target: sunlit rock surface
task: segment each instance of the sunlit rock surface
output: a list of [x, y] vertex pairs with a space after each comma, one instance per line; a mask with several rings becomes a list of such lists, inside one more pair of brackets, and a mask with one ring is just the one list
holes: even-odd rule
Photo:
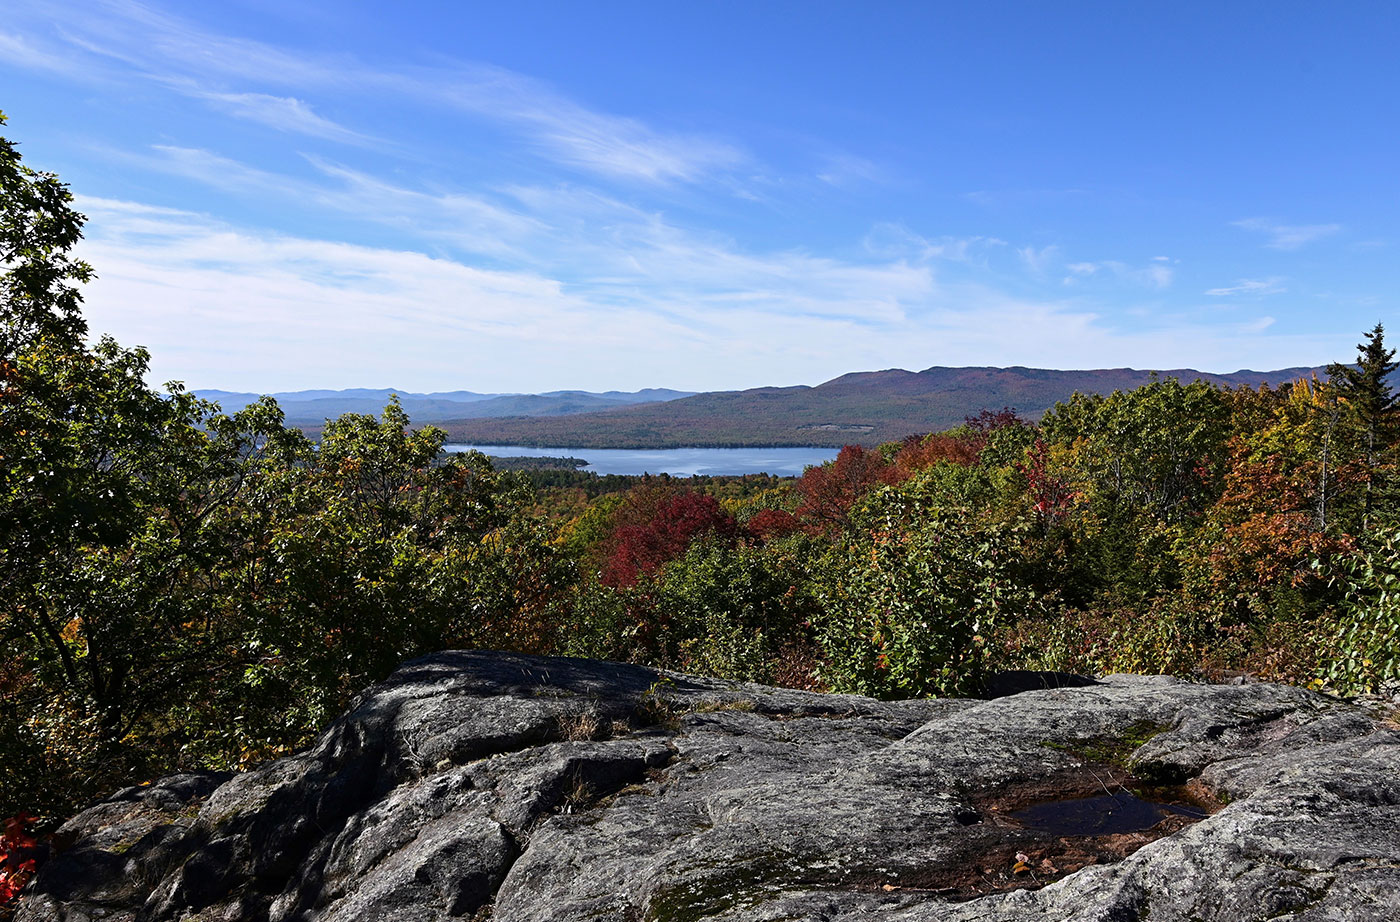
[[666, 922], [699, 919], [754, 920], [1375, 920], [1400, 918], [1400, 735], [1356, 708], [1297, 688], [1270, 685], [1204, 686], [1169, 679], [1115, 676], [1093, 685], [1031, 691], [996, 699], [887, 702], [728, 683], [615, 664], [490, 653], [444, 653], [411, 663], [369, 692], [308, 751], [241, 776], [185, 775], [125, 791], [69, 821], [57, 839], [72, 843], [43, 867], [19, 912], [19, 920], [599, 920]]

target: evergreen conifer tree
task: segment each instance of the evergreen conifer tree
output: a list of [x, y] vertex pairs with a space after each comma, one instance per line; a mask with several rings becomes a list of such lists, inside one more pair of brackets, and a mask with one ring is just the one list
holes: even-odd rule
[[1358, 425], [1363, 444], [1368, 471], [1363, 518], [1363, 528], [1369, 524], [1378, 491], [1373, 485], [1381, 478], [1382, 472], [1379, 467], [1381, 457], [1395, 442], [1397, 409], [1400, 405], [1400, 396], [1395, 393], [1388, 379], [1400, 366], [1400, 362], [1395, 361], [1396, 350], [1385, 348], [1383, 326], [1379, 321], [1358, 346], [1358, 356], [1355, 365], [1331, 364], [1328, 368], [1329, 377], [1339, 396], [1349, 405]]

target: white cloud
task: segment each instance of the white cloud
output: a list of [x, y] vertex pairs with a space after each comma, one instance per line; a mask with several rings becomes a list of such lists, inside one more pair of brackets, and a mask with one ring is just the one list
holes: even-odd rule
[[884, 170], [873, 161], [850, 154], [833, 154], [823, 158], [823, 165], [817, 174], [817, 179], [832, 186], [842, 187], [880, 181], [884, 178]]
[[1340, 232], [1343, 228], [1338, 224], [1300, 225], [1287, 225], [1271, 219], [1261, 218], [1250, 218], [1232, 222], [1235, 227], [1266, 234], [1270, 238], [1265, 245], [1270, 248], [1288, 251], [1296, 250], [1308, 244]]
[[1264, 279], [1240, 279], [1232, 286], [1210, 289], [1204, 292], [1207, 296], [1223, 297], [1243, 295], [1250, 295], [1261, 296], [1282, 293], [1287, 290], [1282, 284], [1284, 279], [1280, 277], [1271, 277]]
[[819, 381], [860, 368], [1022, 364], [1042, 367], [1191, 366], [1230, 371], [1242, 363], [1274, 367], [1311, 362], [1330, 345], [1313, 337], [1259, 336], [1259, 320], [1233, 327], [1170, 324], [1134, 331], [1119, 329], [1091, 307], [1071, 301], [1037, 301], [1011, 296], [984, 282], [935, 283], [928, 267], [899, 262], [853, 264], [796, 253], [747, 254], [721, 240], [700, 238], [661, 223], [632, 224], [619, 235], [558, 259], [596, 262], [595, 276], [568, 281], [541, 268], [486, 269], [406, 250], [352, 245], [237, 228], [202, 215], [128, 202], [83, 199], [90, 221], [81, 252], [100, 273], [86, 295], [92, 329], [152, 348], [156, 383], [173, 377], [197, 386], [267, 391], [303, 387], [391, 386], [424, 391], [464, 388], [495, 391], [657, 386], [714, 389]]
[[1144, 268], [1140, 271], [1150, 284], [1159, 289], [1164, 289], [1170, 286], [1174, 279], [1174, 270], [1167, 266], [1158, 263]]
[[477, 65], [419, 78], [403, 78], [402, 85], [410, 95], [433, 97], [462, 110], [523, 128], [536, 146], [560, 162], [610, 176], [651, 181], [697, 181], [717, 171], [725, 171], [741, 164], [748, 158], [734, 145], [701, 135], [667, 133], [652, 128], [639, 120], [595, 111], [562, 96], [537, 80], [496, 67]]
[[[116, 0], [76, 15], [69, 9], [58, 26], [64, 45], [62, 55], [44, 51], [44, 60], [71, 70], [82, 67], [81, 59], [125, 65], [129, 77], [152, 80], [236, 116], [286, 130], [344, 142], [365, 143], [365, 135], [320, 116], [301, 97], [309, 90], [385, 93], [415, 102], [453, 108], [517, 129], [534, 150], [559, 163], [609, 177], [655, 183], [696, 182], [723, 174], [750, 159], [735, 144], [696, 132], [673, 132], [647, 125], [641, 120], [594, 110], [562, 95], [538, 80], [497, 67], [481, 64], [380, 70], [350, 56], [294, 53], [260, 42], [217, 35], [141, 4]], [[27, 44], [25, 36], [9, 35], [0, 47], [22, 51], [37, 61], [41, 52]], [[38, 3], [25, 4], [35, 19], [53, 22], [53, 11]]]
[[154, 145], [152, 155], [113, 153], [114, 157], [146, 168], [158, 173], [184, 177], [227, 192], [262, 195], [275, 195], [283, 200], [295, 202], [308, 196], [311, 188], [291, 177], [272, 173], [205, 150], [168, 145]]
[[[246, 164], [195, 146], [211, 143], [170, 126], [171, 143], [135, 158], [150, 170], [207, 184], [238, 197], [247, 215], [268, 201], [287, 214], [322, 212], [301, 226], [326, 227], [329, 213], [346, 244], [224, 223], [200, 214], [123, 202], [83, 200], [93, 218], [84, 250], [102, 276], [88, 294], [94, 328], [153, 348], [159, 374], [196, 384], [259, 389], [386, 383], [416, 389], [534, 390], [555, 387], [730, 387], [818, 381], [855, 368], [943, 364], [1114, 365], [1203, 364], [1221, 357], [1264, 365], [1292, 350], [1285, 365], [1311, 359], [1326, 343], [1276, 334], [1250, 341], [1245, 327], [1196, 326], [1163, 315], [1157, 292], [1173, 284], [1172, 261], [1158, 256], [1143, 265], [1086, 260], [1064, 265], [1061, 249], [882, 224], [844, 251], [746, 244], [662, 210], [700, 200], [686, 182], [742, 197], [754, 189], [780, 196], [782, 179], [750, 177], [764, 170], [741, 145], [718, 137], [592, 108], [528, 77], [493, 67], [457, 64], [380, 70], [352, 57], [292, 53], [273, 46], [215, 35], [133, 2], [62, 11], [61, 38], [44, 44], [27, 32], [0, 38], [44, 65], [186, 96], [230, 116], [317, 139], [364, 144], [351, 119], [363, 111], [345, 100], [368, 98], [425, 117], [489, 123], [502, 160], [530, 152], [574, 169], [519, 187], [475, 178], [453, 184], [448, 166], [398, 159], [395, 172], [314, 156], [273, 168], [289, 151]], [[873, 164], [835, 156], [818, 170], [826, 183], [873, 179]], [[1064, 275], [1083, 291], [1112, 290], [1112, 310], [1053, 286]], [[810, 154], [792, 183], [820, 193]], [[1284, 243], [1320, 229], [1270, 225], [1266, 230]], [[57, 24], [52, 4], [13, 0]], [[1048, 190], [1036, 196], [1082, 195], [1078, 190]], [[694, 212], [714, 214], [709, 200]], [[541, 173], [535, 163], [516, 176]]]
[[1174, 270], [1158, 256], [1145, 266], [1135, 267], [1123, 262], [1114, 260], [1092, 261], [1083, 261], [1069, 264], [1065, 267], [1072, 275], [1063, 280], [1064, 284], [1073, 285], [1081, 279], [1104, 273], [1137, 285], [1161, 290], [1169, 287], [1174, 282]]
[[282, 202], [300, 208], [318, 208], [355, 217], [366, 222], [390, 226], [436, 246], [498, 257], [517, 254], [520, 241], [542, 230], [540, 222], [478, 196], [455, 190], [433, 193], [405, 188], [317, 157], [305, 158], [326, 182], [265, 171], [205, 150], [157, 145], [153, 155], [115, 155], [159, 173], [184, 177], [233, 194]]
[[197, 96], [234, 115], [278, 130], [304, 134], [329, 140], [356, 143], [368, 143], [371, 139], [316, 113], [309, 104], [299, 99], [258, 93], [234, 93], [198, 92]]
[[1039, 204], [1065, 202], [1088, 197], [1094, 194], [1092, 191], [1079, 188], [1043, 189], [1017, 189], [979, 190], [965, 193], [963, 197], [978, 205], [991, 208], [1016, 207], [1032, 204]]
[[137, 74], [159, 78], [200, 76], [217, 80], [240, 79], [259, 84], [278, 83], [302, 86], [345, 86], [349, 68], [357, 65], [347, 56], [307, 55], [285, 51], [260, 42], [218, 35], [200, 29], [183, 20], [131, 0], [109, 0], [84, 6], [77, 2], [64, 6], [62, 18], [55, 17], [55, 8], [44, 0], [19, 1], [21, 6], [27, 6], [35, 20], [50, 22], [66, 43], [95, 57], [124, 64]]
[[570, 287], [613, 303], [679, 300], [723, 310], [741, 299], [813, 314], [849, 313], [867, 321], [899, 316], [902, 302], [926, 296], [933, 287], [932, 271], [919, 263], [930, 255], [924, 251], [911, 261], [904, 253], [870, 264], [844, 262], [794, 251], [756, 255], [743, 252], [727, 237], [682, 228], [655, 214], [589, 189], [521, 187], [504, 190], [499, 203], [454, 190], [433, 192], [411, 190], [313, 157], [311, 162], [333, 185], [267, 172], [205, 151], [161, 146], [148, 165], [223, 189], [348, 214], [368, 222], [393, 226], [433, 249], [488, 256], [524, 270], [569, 279]]
[[1058, 257], [1059, 249], [1056, 245], [1049, 245], [1038, 249], [1032, 246], [1017, 249], [1016, 253], [1022, 260], [1033, 275], [1044, 275], [1053, 260]]
[[456, 191], [415, 191], [315, 158], [310, 161], [333, 185], [268, 172], [204, 151], [162, 146], [151, 166], [227, 190], [332, 210], [402, 230], [432, 249], [492, 257], [521, 270], [569, 280], [569, 287], [608, 303], [629, 304], [675, 301], [726, 311], [739, 301], [808, 314], [847, 314], [864, 322], [897, 320], [904, 304], [927, 296], [934, 286], [932, 271], [920, 262], [928, 257], [929, 246], [912, 261], [902, 253], [871, 264], [849, 263], [799, 252], [745, 253], [724, 235], [703, 233], [671, 224], [661, 216], [588, 189], [521, 187], [506, 190], [500, 203]]
[[[566, 283], [534, 269], [488, 270], [418, 253], [251, 232], [192, 213], [100, 199], [83, 199], [90, 221], [82, 255], [98, 266], [101, 279], [87, 294], [92, 328], [153, 349], [158, 377], [263, 389], [326, 381], [349, 383], [395, 376], [395, 386], [428, 385], [429, 381], [512, 390], [575, 386], [582, 380], [672, 381], [682, 375], [719, 388], [737, 372], [736, 362], [755, 362], [742, 375], [771, 374], [761, 357], [775, 350], [799, 357], [834, 329], [881, 329], [906, 323], [906, 307], [929, 295], [928, 273], [899, 264], [862, 266], [792, 254], [745, 256], [714, 241], [702, 244], [671, 228], [633, 229], [641, 236], [579, 255], [599, 260], [600, 272], [625, 271], [624, 251], [636, 256], [631, 276]], [[210, 380], [209, 368], [237, 369], [238, 381]]]
[[571, 353], [603, 343], [620, 328], [664, 341], [682, 332], [664, 318], [629, 310], [601, 311], [564, 291], [557, 281], [531, 273], [489, 271], [417, 253], [247, 232], [198, 215], [88, 199], [89, 233], [81, 253], [99, 268], [100, 281], [89, 287], [87, 303], [92, 328], [153, 348], [157, 375], [211, 386], [231, 374], [255, 389], [272, 388], [278, 381], [424, 379], [489, 381], [526, 378], [536, 362], [565, 362]]
[[80, 79], [94, 77], [93, 72], [84, 62], [71, 55], [55, 49], [45, 43], [42, 47], [29, 37], [13, 33], [0, 32], [0, 62], [33, 70], [42, 70]]
[[959, 237], [948, 235], [930, 238], [914, 232], [905, 225], [897, 222], [880, 222], [872, 226], [862, 242], [865, 251], [876, 258], [919, 262], [942, 261], [986, 268], [990, 252], [1006, 246], [1006, 242], [994, 237], [979, 236]]

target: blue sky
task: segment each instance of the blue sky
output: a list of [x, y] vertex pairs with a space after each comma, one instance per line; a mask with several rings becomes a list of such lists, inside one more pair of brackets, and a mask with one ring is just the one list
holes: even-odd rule
[[154, 378], [236, 390], [397, 386], [406, 390], [713, 389], [819, 382], [852, 370], [962, 366], [1272, 368], [1350, 358], [1362, 332], [1381, 319], [1395, 330], [1400, 273], [1400, 9], [1391, 4], [1215, 3], [412, 3], [231, 0], [218, 4], [8, 0], [0, 28], [0, 104], [28, 162], [69, 181], [89, 219], [83, 253], [99, 272], [86, 297], [92, 329], [152, 349]]

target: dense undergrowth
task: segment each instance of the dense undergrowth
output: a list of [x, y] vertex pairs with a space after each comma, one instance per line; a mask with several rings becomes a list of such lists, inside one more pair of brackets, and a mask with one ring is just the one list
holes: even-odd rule
[[0, 141], [0, 646], [0, 817], [27, 811], [51, 820], [105, 790], [183, 768], [249, 766], [302, 744], [366, 684], [382, 678], [406, 658], [446, 647], [484, 647], [629, 660], [727, 677], [885, 696], [972, 693], [987, 670], [1017, 668], [1219, 676], [1235, 671], [1353, 693], [1400, 679], [1400, 521], [1396, 514], [1397, 423], [1381, 326], [1369, 333], [1356, 365], [1335, 366], [1330, 378], [1241, 391], [1167, 379], [1106, 397], [1077, 395], [1032, 426], [1009, 411], [981, 413], [957, 429], [870, 448], [847, 447], [835, 461], [797, 478], [600, 478], [568, 471], [497, 472], [480, 454], [441, 459], [442, 431], [412, 428], [396, 403], [379, 418], [351, 414], [326, 426], [318, 446], [287, 426], [271, 399], [228, 416], [172, 384], [161, 394], [145, 386], [146, 353], [86, 338], [79, 293], [92, 271], [69, 255], [82, 226], [57, 178], [26, 169], [10, 143]]

